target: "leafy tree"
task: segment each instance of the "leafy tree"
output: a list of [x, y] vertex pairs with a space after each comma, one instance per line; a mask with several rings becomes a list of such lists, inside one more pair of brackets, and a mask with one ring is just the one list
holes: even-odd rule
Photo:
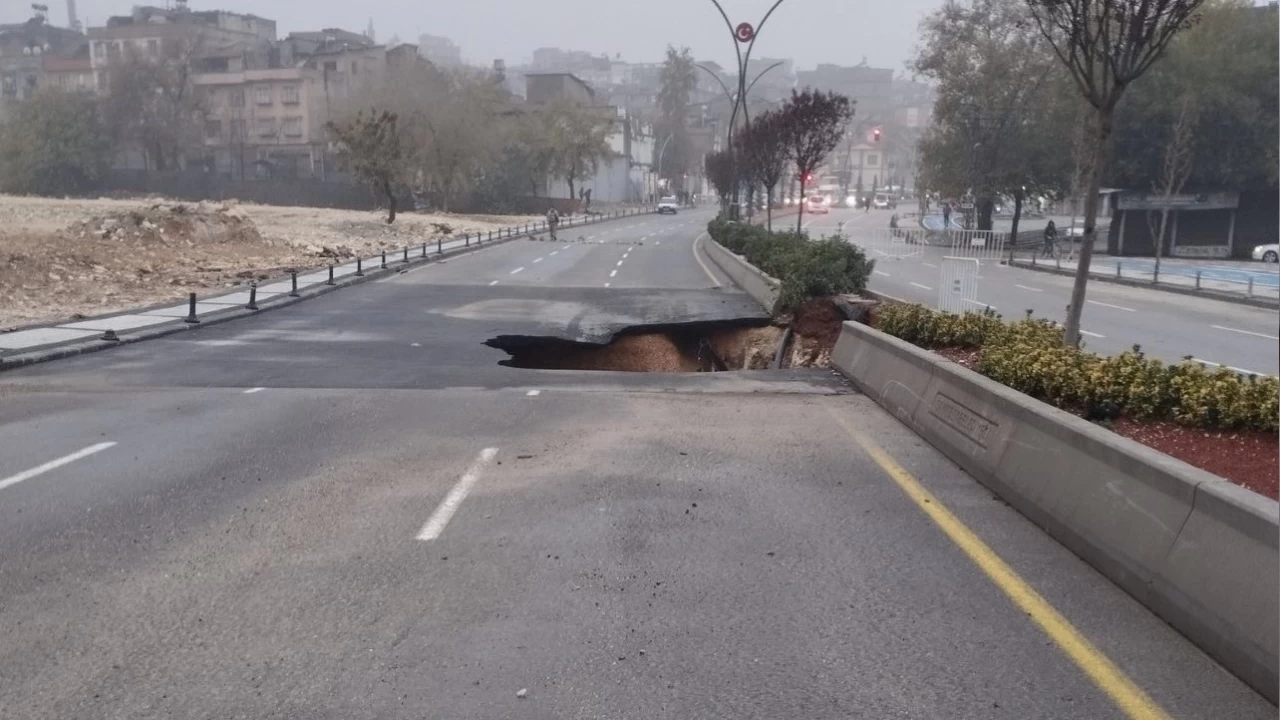
[[1089, 163], [1084, 212], [1084, 232], [1073, 290], [1064, 328], [1064, 344], [1078, 346], [1080, 339], [1080, 320], [1084, 304], [1095, 236], [1102, 171], [1108, 157], [1108, 146], [1114, 127], [1116, 109], [1127, 88], [1152, 67], [1179, 32], [1193, 23], [1203, 0], [1026, 0], [1036, 25], [1070, 73], [1082, 96], [1094, 109], [1095, 142]]
[[585, 106], [567, 102], [559, 102], [551, 104], [545, 111], [549, 139], [554, 150], [551, 165], [551, 175], [566, 180], [570, 198], [576, 197], [576, 181], [594, 175], [598, 169], [600, 161], [613, 155], [608, 140], [615, 120], [609, 115], [603, 114], [608, 108]]
[[166, 52], [162, 57], [145, 57], [129, 44], [122, 57], [111, 61], [107, 72], [108, 84], [102, 108], [106, 123], [118, 143], [137, 146], [143, 150], [151, 166], [158, 170], [177, 169], [184, 160], [183, 149], [199, 144], [202, 134], [205, 107], [192, 82], [192, 61], [199, 47], [198, 42], [173, 43], [173, 53]]
[[[854, 104], [845, 96], [832, 92], [825, 93], [807, 88], [803, 91], [792, 91], [792, 96], [780, 110], [783, 120], [783, 133], [790, 157], [794, 163], [800, 180], [800, 196], [804, 197], [805, 186], [809, 177], [839, 143], [843, 135], [845, 127], [854, 115]], [[797, 234], [803, 228], [803, 204], [801, 204], [797, 220]]]
[[1276, 78], [1280, 73], [1280, 33], [1275, 32], [1280, 13], [1273, 7], [1253, 7], [1239, 0], [1217, 0], [1205, 3], [1198, 24], [1174, 38], [1164, 59], [1133, 85], [1116, 110], [1113, 160], [1106, 170], [1105, 183], [1115, 187], [1145, 187], [1161, 174], [1165, 152], [1181, 111], [1181, 98], [1194, 97], [1192, 124], [1197, 128], [1188, 186], [1197, 189], [1242, 189], [1276, 184], [1277, 147], [1280, 136], [1280, 93]]
[[88, 189], [105, 174], [110, 165], [113, 144], [103, 124], [94, 99], [91, 95], [50, 90], [40, 92], [30, 99], [17, 105], [7, 123], [0, 127], [0, 189], [6, 192], [57, 195], [81, 192]]
[[494, 140], [500, 137], [499, 118], [505, 99], [498, 86], [468, 71], [451, 71], [443, 74], [435, 93], [429, 93], [422, 103], [415, 107], [411, 120], [411, 125], [423, 135], [415, 156], [419, 161], [418, 170], [441, 195], [444, 211], [448, 212], [450, 201], [459, 190], [465, 188], [480, 174], [491, 167], [498, 160], [502, 145]]
[[696, 87], [696, 65], [688, 47], [678, 50], [669, 44], [661, 71], [657, 103], [660, 116], [656, 128], [659, 145], [669, 137], [668, 145], [662, 159], [663, 176], [668, 179], [680, 177], [689, 169], [693, 149], [686, 123], [693, 91]]
[[922, 184], [952, 197], [974, 193], [978, 230], [992, 230], [992, 210], [999, 195], [1015, 198], [1014, 231], [1016, 235], [1025, 193], [1054, 194], [1069, 184], [1069, 152], [1065, 140], [1071, 115], [1064, 99], [1069, 79], [1045, 39], [1035, 29], [1023, 0], [973, 0], [970, 4], [948, 3], [922, 21], [922, 43], [912, 63], [914, 71], [938, 83], [933, 123], [919, 143]]
[[726, 149], [707, 154], [704, 161], [706, 177], [716, 191], [720, 202], [722, 215], [727, 214], [730, 201], [736, 188], [737, 178], [737, 157], [733, 149]]
[[767, 228], [772, 231], [772, 209], [774, 197], [774, 190], [784, 175], [789, 157], [789, 147], [787, 143], [787, 118], [782, 112], [768, 111], [758, 117], [735, 141], [738, 146], [738, 155], [742, 158], [743, 173], [749, 181], [765, 188], [766, 196]]
[[361, 111], [353, 118], [343, 123], [331, 122], [326, 126], [335, 137], [340, 147], [341, 154], [355, 176], [369, 183], [387, 198], [389, 210], [387, 224], [394, 223], [397, 209], [396, 188], [402, 181], [405, 172], [406, 158], [397, 115], [390, 111], [371, 110], [368, 116]]

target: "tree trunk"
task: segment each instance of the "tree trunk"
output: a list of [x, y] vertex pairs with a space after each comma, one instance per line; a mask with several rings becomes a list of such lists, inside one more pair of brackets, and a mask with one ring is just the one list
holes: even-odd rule
[[1011, 262], [1013, 258], [1014, 250], [1016, 246], [1024, 198], [1024, 192], [1019, 188], [1014, 191], [1014, 198], [1015, 204], [1011, 227], [1011, 231], [1009, 241], [1009, 256]]
[[388, 200], [389, 206], [389, 215], [386, 223], [391, 225], [395, 221], [397, 209], [397, 201], [390, 181], [384, 179], [383, 184], [383, 191]]
[[1064, 344], [1068, 346], [1078, 346], [1080, 341], [1080, 329], [1082, 310], [1084, 304], [1095, 238], [1102, 168], [1106, 156], [1107, 146], [1113, 127], [1113, 109], [1101, 109], [1099, 113], [1096, 143], [1088, 172], [1084, 209], [1084, 231], [1078, 264], [1064, 330]]
[[568, 190], [569, 190], [568, 195], [569, 199], [575, 199], [575, 179], [573, 175], [567, 176]]
[[981, 198], [976, 203], [975, 211], [977, 215], [977, 230], [982, 231], [991, 231], [993, 228], [993, 221], [994, 201], [989, 198]]
[[802, 173], [799, 185], [798, 211], [797, 224], [797, 234], [802, 233], [802, 225], [804, 212], [805, 192], [806, 183]]
[[[1159, 229], [1159, 235], [1156, 240], [1155, 247], [1155, 261], [1153, 281], [1158, 281], [1160, 269], [1163, 246], [1163, 239], [1165, 235], [1169, 213], [1169, 209], [1167, 207], [1161, 210], [1161, 217]], [[1172, 193], [1166, 192], [1166, 203]]]
[[767, 187], [766, 206], [767, 230], [772, 233], [772, 220], [773, 186]]

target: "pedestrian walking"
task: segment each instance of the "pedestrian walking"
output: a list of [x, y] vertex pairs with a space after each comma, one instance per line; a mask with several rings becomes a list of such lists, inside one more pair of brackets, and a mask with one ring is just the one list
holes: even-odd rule
[[557, 241], [557, 231], [560, 219], [557, 211], [554, 206], [548, 209], [546, 219], [549, 231], [550, 240], [554, 242]]
[[949, 230], [950, 228], [951, 216], [952, 210], [949, 202], [943, 202], [942, 209], [944, 224], [944, 230]]

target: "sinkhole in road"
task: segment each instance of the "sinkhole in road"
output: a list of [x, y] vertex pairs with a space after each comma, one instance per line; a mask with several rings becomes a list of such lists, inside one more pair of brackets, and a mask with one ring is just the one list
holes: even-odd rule
[[486, 341], [486, 345], [505, 351], [511, 356], [499, 364], [518, 368], [642, 372], [712, 372], [743, 369], [771, 369], [785, 330], [771, 323], [768, 318], [753, 318], [628, 327], [616, 333], [609, 342], [602, 344], [578, 342], [555, 337], [514, 335], [499, 336]]

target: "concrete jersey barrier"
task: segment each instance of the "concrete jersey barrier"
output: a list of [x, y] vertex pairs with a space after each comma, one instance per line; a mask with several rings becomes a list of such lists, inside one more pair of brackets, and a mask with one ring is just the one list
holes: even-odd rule
[[1280, 636], [1280, 507], [1277, 503], [995, 382], [946, 359], [864, 325], [846, 322], [833, 352], [832, 363], [870, 397], [1047, 532], [1173, 626], [1272, 702], [1277, 702], [1277, 647]]
[[709, 258], [740, 288], [763, 306], [770, 313], [774, 312], [780, 289], [780, 281], [766, 274], [749, 263], [742, 257], [733, 253], [708, 236], [703, 246]]

